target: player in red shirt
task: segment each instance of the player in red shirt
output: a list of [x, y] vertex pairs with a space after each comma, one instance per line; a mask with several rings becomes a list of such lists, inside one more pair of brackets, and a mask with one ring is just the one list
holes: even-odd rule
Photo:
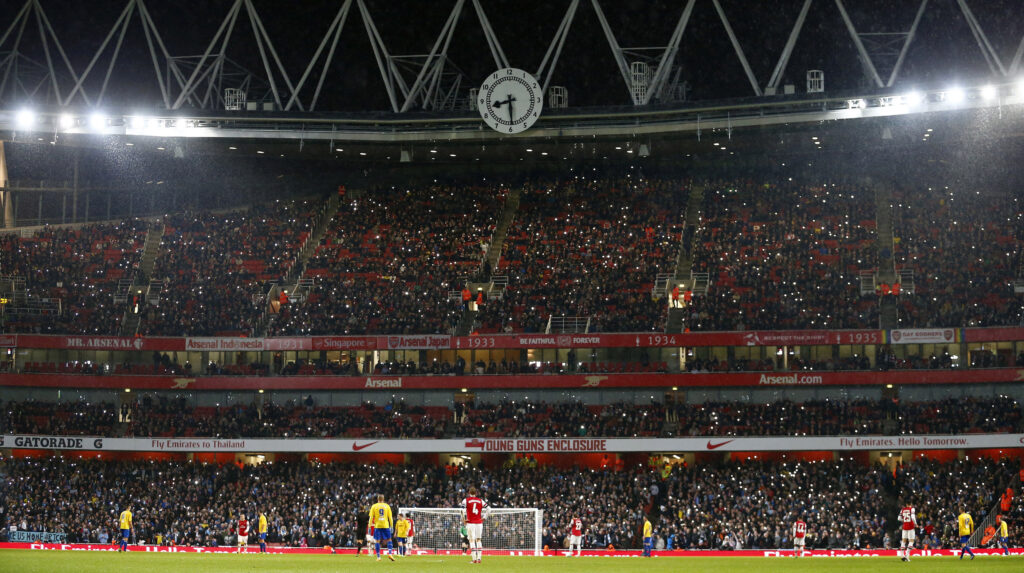
[[916, 516], [914, 507], [908, 504], [903, 507], [899, 512], [898, 519], [901, 523], [901, 542], [900, 549], [897, 553], [901, 560], [909, 562], [910, 555], [915, 541], [917, 525]]
[[409, 555], [412, 555], [413, 545], [413, 538], [415, 534], [414, 520], [411, 516], [407, 516], [406, 519], [409, 524], [409, 528], [406, 540], [406, 544], [407, 550]]
[[239, 519], [237, 528], [238, 538], [238, 546], [237, 553], [247, 552], [247, 545], [249, 533], [249, 523], [244, 514], [242, 514]]
[[482, 530], [484, 511], [488, 506], [485, 500], [478, 497], [478, 490], [474, 487], [470, 487], [468, 491], [468, 495], [461, 504], [465, 509], [465, 515], [464, 519], [466, 526], [472, 557], [472, 563], [481, 563], [482, 551]]
[[577, 556], [581, 555], [583, 528], [583, 521], [578, 517], [573, 517], [570, 523], [570, 534], [569, 545], [570, 557], [572, 554], [573, 548], [575, 545], [577, 552]]
[[807, 524], [798, 517], [793, 525], [794, 557], [799, 557], [803, 555], [805, 544]]

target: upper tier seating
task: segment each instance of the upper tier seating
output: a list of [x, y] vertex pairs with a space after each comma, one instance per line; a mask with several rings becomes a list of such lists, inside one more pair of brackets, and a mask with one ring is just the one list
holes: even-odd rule
[[296, 305], [286, 305], [272, 328], [273, 334], [290, 335], [391, 333], [449, 333], [458, 321], [460, 302], [448, 300], [449, 291], [459, 291], [467, 280], [479, 273], [486, 246], [490, 241], [507, 192], [504, 188], [435, 185], [405, 189], [374, 189], [359, 197], [344, 198], [316, 252], [307, 263], [305, 276], [314, 279], [315, 284], [307, 300]]
[[115, 334], [127, 307], [113, 303], [120, 279], [131, 280], [137, 270], [146, 236], [147, 223], [140, 220], [126, 220], [119, 223], [86, 225], [79, 227], [45, 227], [24, 238], [14, 234], [0, 234], [0, 276], [24, 278], [24, 292], [9, 294], [12, 300], [11, 306], [31, 306], [40, 299], [60, 299], [60, 313], [28, 313], [9, 316], [4, 329], [9, 332], [63, 333], [82, 334]]
[[710, 288], [706, 297], [695, 297], [685, 325], [692, 330], [768, 330], [845, 328], [877, 328], [877, 297], [860, 298], [858, 271], [877, 267], [874, 205], [871, 191], [846, 185], [803, 186], [788, 182], [770, 184], [757, 181], [720, 181], [710, 183], [705, 191], [700, 227], [696, 230], [693, 270], [710, 273]]
[[962, 327], [1024, 324], [1024, 306], [1019, 295], [1014, 294], [1013, 281], [1024, 277], [1024, 201], [1020, 192], [1015, 194], [999, 190], [989, 190], [969, 192], [906, 186], [894, 192], [894, 244], [897, 267], [913, 270], [917, 295], [900, 298], [900, 324], [905, 327]]
[[159, 306], [148, 308], [143, 318], [141, 332], [150, 335], [249, 335], [266, 308], [267, 282], [280, 279], [289, 271], [303, 242], [309, 235], [318, 203], [311, 201], [290, 201], [257, 205], [248, 210], [225, 213], [184, 213], [166, 217], [162, 247], [152, 277], [163, 282]]
[[664, 331], [667, 303], [652, 300], [651, 291], [658, 273], [673, 273], [682, 224], [681, 213], [687, 203], [688, 183], [680, 181], [647, 179], [642, 177], [594, 180], [582, 176], [526, 185], [515, 221], [508, 233], [496, 274], [507, 274], [510, 282], [501, 300], [488, 300], [480, 317], [480, 332], [514, 331], [543, 332], [549, 317], [593, 317], [590, 332]]
[[[879, 328], [880, 298], [877, 294], [861, 295], [860, 273], [888, 272], [879, 266], [894, 260], [896, 270], [913, 271], [916, 293], [905, 289], [894, 301], [900, 327], [1018, 326], [1024, 319], [1024, 306], [1012, 286], [1024, 273], [1024, 200], [1014, 191], [964, 193], [907, 186], [893, 191], [893, 244], [880, 246], [874, 189], [843, 183], [804, 184], [773, 178], [706, 181], [697, 224], [682, 233], [692, 182], [639, 177], [589, 179], [578, 177], [525, 184], [494, 270], [483, 263], [509, 194], [505, 186], [436, 184], [423, 187], [376, 189], [343, 197], [312, 257], [297, 267], [298, 253], [325, 208], [325, 201], [271, 202], [244, 211], [171, 214], [163, 221], [165, 232], [152, 278], [162, 283], [158, 306], [143, 305], [139, 332], [144, 335], [194, 335], [448, 334], [467, 317], [457, 293], [469, 283], [505, 275], [509, 285], [484, 301], [471, 330], [477, 333], [546, 331], [550, 318], [583, 317], [592, 332], [664, 331], [669, 301], [651, 297], [656, 276], [676, 273], [681, 237], [692, 237], [692, 271], [709, 274], [708, 292], [695, 294], [681, 311], [683, 328], [695, 331]], [[69, 229], [46, 228], [29, 238], [0, 234], [0, 277], [22, 276], [26, 299], [60, 298], [62, 313], [10, 316], [4, 328], [10, 332], [117, 334], [125, 307], [112, 303], [118, 280], [136, 277], [147, 224], [128, 221]], [[267, 300], [272, 284], [293, 270], [308, 280], [301, 295], [273, 310]]]

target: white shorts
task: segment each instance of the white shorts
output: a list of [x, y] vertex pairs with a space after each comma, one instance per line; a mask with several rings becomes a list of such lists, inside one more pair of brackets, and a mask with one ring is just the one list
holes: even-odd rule
[[798, 538], [794, 538], [794, 546], [803, 547], [805, 546], [805, 537], [802, 537]]
[[569, 542], [570, 546], [580, 546], [581, 544], [582, 536], [570, 535], [569, 538]]
[[239, 536], [238, 539], [238, 546], [242, 546], [247, 545], [248, 540], [248, 536]]
[[482, 539], [482, 524], [467, 524], [467, 536], [471, 542]]
[[914, 542], [916, 538], [916, 534], [915, 530], [911, 529], [912, 530], [902, 530], [902, 534], [901, 538], [903, 541], [907, 541]]

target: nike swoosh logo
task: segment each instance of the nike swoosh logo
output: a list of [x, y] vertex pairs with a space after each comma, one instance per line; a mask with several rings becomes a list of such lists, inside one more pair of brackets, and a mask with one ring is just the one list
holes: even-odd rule
[[352, 445], [352, 450], [355, 451], [359, 451], [378, 443], [376, 440], [375, 442], [371, 442], [366, 444], [361, 445], [357, 445], [354, 441]]
[[730, 443], [735, 440], [730, 440], [717, 444], [712, 444], [711, 440], [710, 439], [707, 443], [707, 449], [709, 450], [713, 450], [726, 445]]

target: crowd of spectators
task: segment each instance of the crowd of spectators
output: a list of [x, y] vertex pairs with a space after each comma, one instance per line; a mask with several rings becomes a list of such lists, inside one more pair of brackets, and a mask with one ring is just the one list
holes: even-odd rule
[[[652, 517], [656, 549], [705, 549], [792, 548], [792, 523], [799, 518], [807, 522], [807, 549], [875, 549], [884, 547], [899, 527], [892, 518], [899, 498], [918, 507], [919, 547], [955, 547], [955, 514], [964, 504], [980, 521], [1010, 482], [1018, 464], [978, 459], [943, 462], [922, 459], [893, 466], [852, 461], [756, 461], [653, 467], [637, 464], [622, 468], [562, 469], [539, 464], [529, 458], [510, 460], [500, 467], [367, 464], [288, 460], [252, 465], [140, 460], [118, 461], [47, 458], [0, 458], [1, 535], [13, 530], [65, 533], [69, 542], [107, 543], [115, 537], [117, 515], [130, 503], [134, 513], [134, 542], [167, 545], [221, 545], [235, 542], [234, 524], [242, 513], [252, 518], [262, 511], [268, 517], [268, 542], [296, 546], [350, 548], [364, 532], [357, 530], [357, 518], [380, 493], [395, 507], [456, 507], [471, 485], [494, 507], [532, 507], [544, 510], [543, 543], [549, 548], [565, 548], [570, 518], [583, 518], [586, 548], [636, 548], [644, 515]], [[1023, 515], [1018, 502], [1008, 515], [1012, 521]], [[1011, 528], [1013, 545], [1021, 542], [1020, 528]]]
[[483, 258], [509, 190], [500, 186], [478, 186], [464, 187], [436, 184], [422, 187], [373, 189], [357, 196], [345, 196], [316, 251], [306, 264], [305, 276], [315, 282], [303, 301], [285, 306], [270, 330], [275, 334], [299, 335], [384, 333], [393, 334], [417, 334], [450, 333], [460, 319], [461, 300], [449, 300], [449, 293], [461, 291], [469, 279], [481, 278]]
[[669, 420], [677, 422], [675, 434], [683, 436], [721, 436], [784, 435], [803, 436], [867, 434], [872, 435], [943, 434], [1014, 432], [1023, 431], [1020, 403], [1008, 397], [988, 398], [964, 398], [917, 402], [884, 400], [816, 400], [799, 403], [783, 400], [767, 404], [743, 402], [709, 402], [701, 404], [680, 404], [668, 409]]
[[[969, 452], [965, 459], [945, 463], [934, 460], [920, 459], [911, 464], [903, 464], [897, 468], [894, 477], [896, 490], [902, 492], [906, 502], [916, 508], [918, 522], [926, 536], [921, 541], [931, 547], [948, 547], [957, 545], [959, 535], [955, 528], [956, 523], [949, 518], [958, 511], [959, 504], [970, 510], [977, 527], [990, 509], [994, 508], [1007, 487], [1014, 483], [1013, 477], [1020, 472], [1015, 464], [1003, 463], [973, 456]], [[1007, 518], [1013, 532], [1011, 546], [1019, 546], [1024, 539], [1020, 518], [1024, 517], [1024, 509], [1018, 497]]]
[[[899, 502], [916, 507], [918, 526], [916, 549], [958, 548], [960, 543], [955, 521], [961, 506], [971, 512], [977, 525], [989, 513], [1018, 470], [1018, 462], [971, 457], [943, 462], [923, 457], [892, 465], [884, 462], [867, 466], [850, 458], [821, 462], [790, 462], [749, 460], [717, 467], [701, 465], [672, 472], [679, 480], [669, 480], [657, 531], [669, 549], [792, 549], [792, 522], [799, 518], [807, 523], [806, 549], [878, 549], [900, 546], [899, 524], [894, 519]], [[1018, 501], [1007, 516], [1011, 523], [1024, 515], [1024, 509]], [[1024, 534], [1011, 528], [1010, 546], [1021, 546]]]
[[153, 278], [162, 283], [157, 306], [147, 306], [143, 314], [141, 333], [149, 335], [183, 336], [188, 335], [252, 335], [268, 305], [269, 282], [282, 279], [295, 263], [298, 251], [311, 232], [319, 206], [316, 201], [294, 200], [255, 205], [249, 209], [225, 213], [191, 212], [165, 216], [161, 250], [156, 260]]
[[[207, 363], [205, 369], [196, 369], [188, 360], [182, 366], [167, 353], [157, 353], [152, 364], [127, 361], [117, 364], [78, 360], [59, 362], [24, 361], [19, 364], [12, 360], [0, 360], [0, 372], [15, 372], [45, 374], [116, 375], [253, 376], [340, 376], [391, 375], [432, 376], [618, 373], [658, 373], [677, 372], [665, 361], [651, 360], [646, 354], [632, 360], [598, 360], [584, 352], [578, 357], [573, 350], [564, 361], [537, 362], [506, 357], [469, 363], [460, 356], [435, 358], [431, 360], [384, 360], [376, 363], [368, 358], [361, 363], [354, 359], [338, 360], [300, 358], [286, 363], [281, 355], [274, 356], [273, 364], [258, 362], [243, 362], [232, 364]], [[757, 359], [741, 358], [727, 359], [690, 357], [678, 371], [695, 374], [745, 372], [940, 370], [964, 367], [947, 351], [922, 356], [911, 354], [897, 357], [892, 348], [886, 345], [878, 348], [874, 364], [865, 354], [837, 358], [803, 359], [791, 353], [786, 362], [781, 355], [770, 358]], [[1024, 351], [1016, 356], [973, 348], [969, 355], [971, 368], [1001, 368], [1024, 365]]]
[[865, 465], [851, 460], [828, 462], [787, 462], [750, 460], [745, 463], [734, 463], [719, 467], [701, 465], [679, 471], [676, 480], [669, 480], [661, 503], [664, 508], [657, 529], [670, 540], [674, 549], [709, 549], [792, 548], [792, 522], [802, 518], [807, 524], [807, 548], [880, 548], [886, 531], [896, 528], [886, 520], [884, 480], [891, 478], [883, 466]]
[[915, 296], [900, 296], [900, 325], [907, 327], [974, 327], [1024, 324], [1024, 305], [1013, 291], [1013, 283], [1024, 271], [1024, 196], [1019, 192], [992, 189], [957, 191], [920, 186], [899, 188], [894, 191], [894, 247], [896, 268], [912, 270], [916, 292]]
[[665, 411], [661, 405], [637, 406], [620, 403], [592, 406], [587, 406], [579, 402], [545, 403], [536, 403], [528, 401], [504, 401], [494, 404], [456, 404], [455, 415], [456, 424], [454, 431], [457, 436], [477, 437], [586, 437], [590, 436], [655, 437], [662, 435], [665, 425]]
[[90, 403], [82, 401], [70, 403], [54, 403], [31, 401], [5, 403], [1, 418], [0, 429], [7, 432], [39, 434], [86, 435], [113, 435], [130, 437], [307, 438], [348, 437], [425, 438], [443, 437], [445, 424], [452, 416], [447, 408], [404, 407], [401, 401], [379, 407], [368, 404], [354, 407], [315, 407], [312, 402], [276, 404], [199, 407], [190, 405], [183, 398], [153, 397], [148, 395], [137, 401], [118, 406], [110, 402]]
[[507, 275], [509, 283], [501, 298], [487, 301], [478, 318], [480, 332], [517, 331], [544, 332], [549, 317], [591, 317], [590, 332], [664, 331], [667, 300], [654, 301], [651, 292], [658, 274], [674, 272], [689, 184], [680, 180], [661, 180], [632, 175], [626, 178], [588, 179], [583, 175], [554, 181], [530, 183], [524, 187], [517, 215], [507, 234], [496, 274]]
[[860, 298], [859, 272], [877, 268], [876, 224], [873, 195], [868, 188], [838, 183], [811, 185], [779, 181], [710, 181], [705, 188], [700, 223], [694, 234], [692, 271], [709, 273], [710, 284], [706, 296], [695, 296], [686, 311], [685, 329], [726, 331], [849, 328], [876, 328], [878, 323], [877, 298]]
[[[276, 201], [225, 213], [198, 211], [164, 216], [164, 234], [152, 278], [160, 283], [156, 307], [140, 301], [141, 335], [229, 335], [420, 334], [451, 333], [465, 314], [460, 292], [470, 282], [506, 275], [509, 286], [481, 304], [473, 330], [481, 333], [545, 331], [550, 317], [583, 317], [592, 332], [665, 331], [668, 300], [651, 295], [657, 275], [673, 275], [681, 244], [692, 256], [693, 272], [709, 274], [708, 291], [685, 297], [682, 328], [693, 330], [774, 330], [878, 327], [880, 295], [860, 295], [860, 273], [894, 268], [914, 272], [914, 294], [907, 284], [895, 300], [901, 327], [962, 327], [1024, 324], [1024, 307], [1012, 287], [1024, 268], [1024, 203], [1018, 191], [966, 191], [910, 186], [893, 189], [893, 244], [879, 251], [875, 197], [872, 188], [844, 183], [807, 184], [775, 178], [707, 180], [698, 224], [682, 232], [691, 181], [649, 178], [637, 174], [589, 179], [582, 175], [526, 184], [494, 270], [484, 260], [510, 190], [503, 186], [434, 184], [417, 187], [374, 189], [342, 196], [326, 232], [308, 261], [297, 267], [299, 250], [328, 204], [322, 201]], [[141, 220], [41, 229], [30, 237], [0, 234], [0, 276], [24, 278], [25, 289], [8, 308], [5, 331], [116, 335], [130, 302], [114, 303], [119, 280], [136, 278], [148, 224]], [[297, 292], [270, 302], [270, 285], [296, 268], [308, 282]]]
[[[147, 232], [147, 224], [142, 220], [130, 219], [118, 223], [85, 225], [78, 227], [44, 227], [26, 238], [14, 233], [0, 234], [0, 275], [12, 282], [13, 291], [3, 291], [10, 302], [6, 305], [4, 330], [10, 332], [97, 334], [116, 334], [128, 306], [127, 302], [116, 304], [114, 300], [120, 279], [132, 280], [137, 271]], [[23, 286], [14, 283], [15, 279], [23, 279]]]
[[497, 403], [460, 403], [451, 408], [443, 406], [410, 406], [399, 400], [380, 406], [323, 407], [311, 401], [224, 406], [194, 406], [183, 398], [146, 395], [119, 408], [113, 403], [13, 401], [3, 404], [0, 431], [29, 434], [122, 435], [141, 437], [315, 437], [441, 438], [447, 436], [470, 437], [576, 437], [797, 436], [945, 434], [1024, 432], [1020, 403], [1010, 398], [966, 398], [916, 402], [881, 400], [816, 400], [799, 403], [783, 400], [767, 404], [744, 402], [710, 402], [697, 404], [639, 405], [620, 403], [587, 406], [579, 402], [504, 401]]

